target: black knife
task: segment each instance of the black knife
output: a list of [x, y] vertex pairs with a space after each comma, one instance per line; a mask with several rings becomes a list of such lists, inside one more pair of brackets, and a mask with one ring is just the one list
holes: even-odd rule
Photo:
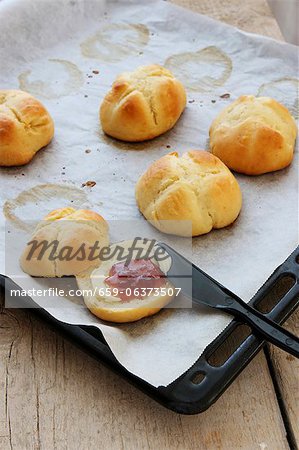
[[299, 339], [294, 335], [277, 324], [252, 307], [247, 304], [234, 294], [185, 258], [165, 243], [160, 242], [156, 244], [165, 250], [171, 258], [171, 266], [166, 274], [168, 279], [175, 287], [180, 288], [182, 293], [191, 298], [194, 303], [218, 309], [233, 315], [247, 324], [252, 328], [253, 332], [258, 334], [268, 341], [299, 359]]

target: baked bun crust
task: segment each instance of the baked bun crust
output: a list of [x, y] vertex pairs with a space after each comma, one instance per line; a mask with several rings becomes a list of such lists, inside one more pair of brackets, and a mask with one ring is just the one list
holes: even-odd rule
[[158, 229], [166, 233], [182, 236], [191, 236], [191, 222], [192, 224], [192, 237], [207, 233], [214, 228], [222, 228], [234, 222], [240, 212], [242, 201], [241, 190], [235, 178], [229, 170], [219, 159], [208, 152], [200, 150], [192, 150], [179, 157], [176, 152], [171, 153], [154, 162], [140, 178], [136, 186], [136, 200], [140, 210], [147, 220]]
[[51, 140], [54, 134], [54, 124], [50, 115], [44, 106], [35, 98], [26, 92], [18, 90], [0, 90], [0, 166], [15, 166], [27, 164], [33, 158], [37, 151], [48, 144]]
[[[98, 269], [92, 269], [83, 274], [78, 275], [76, 278], [79, 289], [84, 293], [84, 301], [88, 309], [96, 316], [103, 320], [118, 323], [133, 322], [145, 317], [153, 315], [157, 313], [173, 299], [174, 295], [153, 295], [139, 299], [132, 299], [124, 303], [117, 297], [109, 296], [105, 293], [106, 287], [104, 280], [109, 275], [109, 271], [113, 265], [118, 261], [116, 256], [108, 261], [102, 262]], [[170, 266], [170, 261], [166, 260], [161, 262], [155, 261], [155, 264], [160, 268], [162, 272], [166, 273]], [[112, 251], [118, 245], [128, 249], [134, 242], [129, 240], [118, 243], [111, 246]], [[172, 288], [172, 285], [166, 280], [165, 288]], [[96, 289], [97, 294], [93, 296], [88, 293]], [[100, 294], [100, 289], [103, 289], [103, 295]]]
[[244, 95], [221, 111], [210, 127], [210, 146], [211, 152], [222, 160], [229, 168], [238, 172], [250, 175], [257, 175], [285, 168], [292, 162], [297, 129], [295, 121], [287, 109], [275, 100], [268, 97], [255, 97], [251, 95]]
[[[49, 214], [38, 224], [31, 237], [30, 242], [35, 241], [40, 245], [31, 256], [32, 246], [28, 244], [20, 257], [20, 264], [23, 271], [33, 276], [46, 277], [58, 277], [75, 275], [90, 268], [98, 267], [101, 262], [99, 258], [92, 260], [88, 259], [89, 253], [89, 247], [94, 246], [97, 241], [99, 247], [109, 246], [108, 226], [107, 222], [98, 214], [89, 210], [76, 210], [68, 207], [55, 210]], [[62, 255], [54, 260], [50, 256], [55, 245], [50, 245], [38, 260], [43, 240], [49, 244], [55, 241], [58, 243], [56, 248], [55, 255]], [[67, 260], [68, 248], [70, 248], [73, 256], [77, 251], [79, 256]], [[85, 253], [78, 251], [84, 243]], [[95, 255], [99, 253], [98, 249]]]
[[126, 72], [118, 76], [111, 89], [106, 96], [103, 101], [100, 108], [100, 119], [104, 132], [113, 137], [124, 141], [135, 142], [151, 139], [167, 131], [173, 127], [182, 113], [186, 105], [186, 95], [184, 87], [173, 75], [170, 71], [158, 65], [151, 65], [147, 66], [142, 66], [131, 72]]

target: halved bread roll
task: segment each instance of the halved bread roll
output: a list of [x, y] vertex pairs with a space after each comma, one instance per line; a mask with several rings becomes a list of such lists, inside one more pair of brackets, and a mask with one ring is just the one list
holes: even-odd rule
[[[33, 276], [46, 277], [58, 277], [74, 275], [87, 270], [98, 266], [101, 262], [100, 258], [94, 257], [99, 253], [101, 248], [109, 245], [108, 226], [107, 222], [98, 214], [89, 210], [77, 210], [67, 207], [52, 211], [38, 224], [20, 258], [20, 264], [23, 271]], [[90, 248], [96, 248], [96, 251], [91, 258]]]
[[[111, 251], [109, 260], [102, 262], [100, 266], [96, 269], [89, 269], [86, 273], [81, 274], [76, 277], [79, 288], [82, 292], [85, 304], [92, 313], [103, 320], [120, 323], [137, 321], [142, 318], [155, 314], [172, 300], [175, 294], [173, 287], [165, 277], [170, 265], [170, 258], [160, 261], [152, 254], [149, 260], [157, 268], [157, 272], [161, 273], [161, 280], [158, 280], [159, 288], [153, 293], [147, 288], [148, 295], [138, 298], [134, 297], [134, 289], [138, 289], [138, 294], [142, 293], [142, 284], [145, 279], [147, 286], [154, 285], [157, 278], [152, 278], [153, 282], [147, 277], [139, 280], [135, 268], [130, 273], [130, 265], [135, 261], [144, 261], [138, 253], [138, 260], [136, 259], [137, 251], [132, 251], [129, 264], [126, 271], [126, 276], [121, 276], [115, 280], [117, 284], [123, 280], [118, 279], [128, 277], [124, 281], [126, 285], [131, 286], [131, 291], [132, 295], [127, 296], [132, 298], [126, 298], [125, 292], [120, 296], [116, 292], [113, 296], [113, 287], [106, 282], [110, 278], [112, 268], [119, 264], [123, 264], [118, 255], [114, 253], [117, 246], [121, 246], [126, 252], [132, 247], [133, 241], [127, 240], [110, 246]], [[147, 250], [147, 243], [139, 243], [138, 246], [143, 245], [145, 255]], [[122, 289], [117, 288], [118, 292]]]

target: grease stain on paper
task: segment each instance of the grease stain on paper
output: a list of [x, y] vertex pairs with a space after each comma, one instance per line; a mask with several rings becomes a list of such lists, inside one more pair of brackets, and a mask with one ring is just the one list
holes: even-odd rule
[[76, 65], [70, 61], [59, 59], [47, 59], [51, 64], [44, 63], [43, 75], [43, 79], [35, 78], [34, 71], [30, 70], [21, 73], [18, 77], [20, 89], [28, 92], [34, 95], [41, 96], [45, 98], [57, 98], [69, 95], [79, 90], [84, 83], [84, 78], [82, 73]]
[[257, 96], [266, 96], [271, 97], [282, 104], [288, 109], [295, 119], [298, 119], [299, 115], [299, 80], [296, 78], [287, 77], [283, 77], [276, 80], [262, 84], [258, 89]]
[[208, 92], [224, 85], [231, 75], [233, 64], [231, 58], [222, 50], [215, 46], [210, 46], [195, 52], [189, 52], [172, 55], [164, 63], [165, 67], [172, 71], [185, 85], [185, 86], [191, 90], [202, 92]]
[[80, 189], [75, 187], [53, 184], [41, 184], [20, 193], [16, 198], [8, 200], [4, 203], [3, 212], [6, 219], [13, 223], [16, 228], [29, 232], [32, 232], [32, 222], [37, 219], [40, 220], [51, 211], [58, 208], [69, 206], [76, 208], [80, 208], [87, 203], [87, 197], [85, 192]]
[[122, 23], [112, 23], [104, 26], [97, 32], [82, 42], [80, 46], [82, 55], [86, 57], [105, 61], [106, 62], [117, 62], [131, 55], [140, 51], [140, 49], [147, 45], [149, 38], [149, 30], [144, 24]]

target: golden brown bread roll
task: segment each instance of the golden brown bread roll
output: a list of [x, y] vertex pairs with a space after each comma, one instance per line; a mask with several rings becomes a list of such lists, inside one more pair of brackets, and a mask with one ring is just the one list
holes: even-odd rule
[[[170, 268], [170, 258], [158, 261], [153, 256], [148, 261], [161, 271], [162, 278], [157, 283], [162, 285], [156, 288], [158, 290], [152, 292], [147, 289], [142, 293], [142, 278], [141, 273], [131, 269], [131, 264], [137, 256], [137, 252], [132, 251], [132, 259], [127, 266], [127, 278], [122, 271], [121, 276], [122, 283], [131, 288], [131, 292], [135, 293], [135, 289], [140, 296], [127, 299], [125, 295], [120, 296], [114, 294], [113, 287], [105, 282], [109, 276], [110, 271], [114, 265], [123, 264], [116, 254], [103, 263], [96, 269], [90, 269], [84, 273], [77, 276], [76, 278], [78, 286], [84, 295], [84, 301], [89, 310], [95, 315], [103, 320], [120, 323], [129, 322], [133, 322], [145, 317], [155, 314], [168, 304], [174, 297], [174, 290], [171, 284], [164, 276]], [[133, 241], [124, 241], [110, 246], [111, 254], [115, 253], [115, 248], [120, 246], [121, 248], [126, 250], [132, 248]], [[156, 280], [151, 281], [147, 275], [145, 275], [146, 286], [154, 288]], [[143, 264], [142, 255], [138, 252], [138, 258], [141, 265]], [[143, 244], [145, 252], [146, 254], [146, 244]], [[142, 245], [138, 242], [138, 249]]]
[[267, 97], [255, 97], [251, 95], [244, 95], [221, 111], [210, 127], [210, 146], [211, 152], [222, 160], [229, 168], [238, 172], [250, 175], [257, 175], [285, 168], [292, 162], [297, 129], [295, 121], [286, 108], [275, 100]]
[[0, 166], [14, 166], [27, 164], [33, 158], [37, 151], [48, 144], [52, 139], [54, 132], [54, 126], [52, 118], [44, 106], [35, 98], [26, 92], [18, 90], [0, 90]]
[[149, 66], [142, 66], [131, 72], [126, 72], [118, 76], [111, 89], [106, 96], [103, 101], [100, 108], [100, 119], [104, 132], [113, 137], [124, 141], [135, 142], [151, 139], [167, 131], [173, 127], [179, 118], [185, 107], [186, 103], [186, 94], [183, 85], [174, 77], [170, 71], [158, 65], [151, 65]]
[[230, 171], [219, 159], [208, 152], [200, 150], [192, 150], [179, 157], [176, 152], [171, 153], [154, 162], [140, 178], [136, 186], [136, 198], [138, 206], [144, 217], [162, 232], [183, 236], [190, 236], [192, 222], [192, 237], [207, 233], [214, 228], [222, 228], [234, 222], [240, 212], [242, 201], [241, 191], [236, 180]]
[[[52, 211], [38, 224], [20, 258], [20, 264], [23, 271], [33, 276], [46, 277], [60, 277], [64, 276], [75, 275], [90, 268], [98, 267], [101, 261], [99, 258], [94, 259], [90, 259], [90, 248], [97, 243], [98, 248], [106, 247], [109, 243], [108, 230], [108, 223], [98, 214], [89, 210], [77, 210], [67, 207]], [[94, 256], [98, 256], [99, 250], [94, 253]], [[32, 240], [36, 243], [31, 244]]]

